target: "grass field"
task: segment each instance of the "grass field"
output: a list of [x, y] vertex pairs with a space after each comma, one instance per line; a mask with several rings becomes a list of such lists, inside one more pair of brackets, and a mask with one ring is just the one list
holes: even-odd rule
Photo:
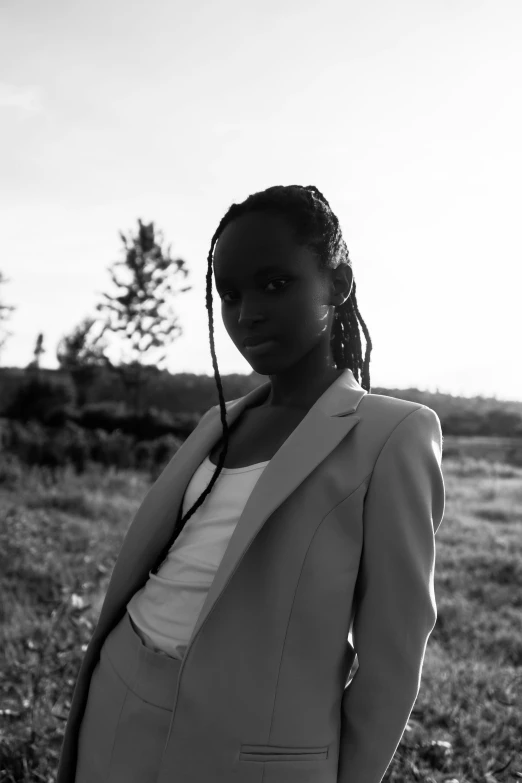
[[[399, 783], [411, 781], [481, 783], [522, 780], [522, 467], [504, 462], [498, 446], [489, 451], [483, 445], [478, 459], [462, 440], [447, 437], [444, 442], [448, 455], [442, 458], [446, 489], [446, 511], [438, 535], [435, 586], [439, 618], [427, 646], [421, 689], [406, 730], [384, 780]], [[2, 463], [0, 475], [0, 783], [54, 782], [64, 728], [79, 666], [99, 613], [109, 578], [125, 532], [150, 485], [145, 475], [94, 468], [80, 478], [67, 470], [55, 485], [43, 470], [22, 468]]]

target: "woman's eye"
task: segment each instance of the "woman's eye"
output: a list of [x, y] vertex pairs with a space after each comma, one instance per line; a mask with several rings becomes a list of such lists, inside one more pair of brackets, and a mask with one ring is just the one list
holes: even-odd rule
[[[282, 282], [286, 284], [287, 280], [288, 279], [282, 278], [278, 278], [280, 279], [275, 279], [270, 281], [267, 285], [274, 284], [272, 283]], [[279, 290], [281, 289], [277, 289], [275, 290]]]
[[[278, 278], [272, 280], [267, 283], [267, 286], [276, 283], [284, 282], [285, 286], [288, 281], [286, 278]], [[229, 301], [225, 300], [225, 296], [226, 296], [231, 292], [225, 292], [221, 297], [222, 301], [229, 303]], [[284, 285], [281, 287], [276, 287], [275, 291], [283, 290], [281, 289], [284, 288]]]

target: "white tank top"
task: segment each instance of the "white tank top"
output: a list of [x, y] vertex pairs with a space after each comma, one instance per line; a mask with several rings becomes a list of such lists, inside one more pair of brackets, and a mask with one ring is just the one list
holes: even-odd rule
[[[138, 634], [148, 648], [182, 660], [208, 591], [250, 494], [269, 461], [240, 468], [223, 468], [209, 495], [189, 519], [168, 553], [157, 574], [151, 574], [143, 587], [135, 593], [127, 605], [127, 610]], [[185, 491], [182, 512], [183, 516], [191, 508], [208, 485], [216, 469], [207, 456], [196, 470]]]

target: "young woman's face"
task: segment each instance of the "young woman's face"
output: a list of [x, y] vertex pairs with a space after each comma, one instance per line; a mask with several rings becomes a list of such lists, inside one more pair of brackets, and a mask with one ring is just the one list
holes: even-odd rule
[[[290, 228], [280, 216], [253, 212], [233, 220], [223, 231], [215, 246], [214, 259], [214, 276], [221, 303], [223, 323], [232, 341], [255, 371], [265, 375], [275, 375], [306, 362], [308, 372], [315, 371], [320, 372], [335, 366], [330, 348], [330, 338], [335, 306], [339, 303], [334, 294], [345, 288], [345, 298], [350, 294], [351, 272], [350, 267], [337, 268], [332, 276], [320, 271], [318, 260], [310, 250], [295, 243]], [[243, 344], [245, 338], [271, 341], [256, 349], [250, 349]]]

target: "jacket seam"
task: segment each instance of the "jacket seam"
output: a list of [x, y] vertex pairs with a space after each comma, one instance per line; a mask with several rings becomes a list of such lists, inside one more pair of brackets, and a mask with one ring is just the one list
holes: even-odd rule
[[282, 646], [282, 650], [274, 692], [274, 701], [272, 709], [270, 725], [269, 730], [268, 739], [266, 744], [270, 744], [271, 732], [279, 682], [283, 657], [286, 646], [286, 642], [291, 622], [296, 596], [300, 583], [302, 577], [302, 573], [306, 563], [309, 551], [315, 538], [324, 522], [330, 515], [336, 509], [356, 492], [357, 492], [371, 474], [371, 471], [360, 481], [359, 485], [327, 512], [317, 527], [311, 539], [306, 551], [299, 576], [297, 580], [291, 607], [289, 613], [287, 627], [284, 640]]

